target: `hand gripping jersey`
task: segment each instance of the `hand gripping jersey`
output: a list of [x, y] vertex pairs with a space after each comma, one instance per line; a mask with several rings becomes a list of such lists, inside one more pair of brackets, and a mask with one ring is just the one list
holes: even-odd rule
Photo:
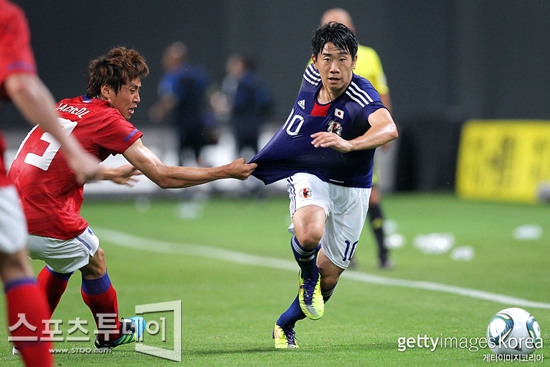
[[381, 101], [378, 93], [369, 81], [354, 74], [350, 84], [344, 92], [329, 104], [321, 105], [316, 102], [316, 96], [322, 84], [320, 75], [313, 65], [309, 65], [305, 71], [300, 91], [292, 110], [285, 123], [266, 145], [250, 162], [259, 164], [253, 174], [267, 185], [296, 173], [301, 172], [313, 174], [326, 182], [348, 187], [370, 188], [372, 184], [372, 172], [374, 149], [364, 150], [347, 153], [341, 153], [331, 148], [315, 148], [311, 143], [311, 134], [323, 131], [336, 133], [346, 140], [351, 140], [364, 134], [370, 127], [368, 120], [369, 115], [380, 108], [385, 108]]
[[[27, 136], [20, 147], [9, 173], [9, 177], [14, 183], [19, 192], [27, 220], [29, 233], [35, 235], [60, 239], [73, 239], [89, 225], [79, 214], [83, 200], [83, 186], [76, 182], [74, 174], [68, 165], [59, 144], [50, 134], [42, 131], [39, 127], [34, 127]], [[109, 155], [122, 154], [138, 139], [143, 135], [114, 108], [110, 107], [109, 102], [99, 99], [90, 99], [84, 96], [63, 100], [55, 107], [61, 116], [59, 120], [66, 131], [75, 137], [86, 151], [104, 161]]]

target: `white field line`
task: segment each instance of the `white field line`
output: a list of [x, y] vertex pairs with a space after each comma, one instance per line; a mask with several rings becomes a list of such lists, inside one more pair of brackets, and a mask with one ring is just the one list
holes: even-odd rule
[[[153, 252], [190, 255], [218, 259], [241, 264], [266, 267], [284, 270], [294, 271], [298, 270], [297, 264], [293, 261], [279, 259], [247, 254], [234, 251], [200, 245], [180, 244], [148, 239], [134, 236], [124, 233], [96, 227], [93, 231], [98, 234], [99, 238], [119, 246]], [[351, 270], [347, 270], [340, 277], [367, 283], [429, 290], [449, 293], [506, 304], [518, 307], [550, 309], [550, 304], [546, 303], [536, 302], [514, 297], [472, 289], [424, 281], [415, 281], [389, 278]]]

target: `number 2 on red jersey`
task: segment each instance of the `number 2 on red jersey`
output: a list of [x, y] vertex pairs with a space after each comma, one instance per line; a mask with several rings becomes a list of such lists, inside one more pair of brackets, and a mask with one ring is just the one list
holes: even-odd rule
[[[44, 132], [40, 138], [40, 140], [47, 142], [49, 144], [41, 156], [30, 152], [25, 156], [24, 162], [46, 171], [50, 165], [56, 154], [59, 150], [61, 146], [60, 144], [50, 133]], [[77, 124], [76, 122], [62, 118], [58, 118], [58, 120], [67, 134], [71, 133]], [[38, 126], [37, 124], [29, 133], [21, 145], [15, 157], [16, 158], [30, 136], [31, 136]]]

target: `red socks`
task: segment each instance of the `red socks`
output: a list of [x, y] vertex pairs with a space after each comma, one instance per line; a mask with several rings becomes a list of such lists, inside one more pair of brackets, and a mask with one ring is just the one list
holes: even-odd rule
[[41, 341], [40, 337], [48, 337], [48, 334], [43, 335], [44, 325], [43, 321], [49, 320], [50, 316], [47, 301], [41, 289], [36, 285], [35, 280], [30, 278], [13, 281], [5, 285], [5, 289], [8, 318], [8, 326], [10, 329], [11, 339], [17, 347], [26, 366], [41, 367], [51, 367], [53, 364], [53, 358], [49, 352], [52, 347], [52, 343], [48, 341]]
[[114, 341], [120, 337], [120, 321], [118, 317], [118, 304], [116, 292], [112, 285], [107, 272], [103, 277], [91, 280], [83, 279], [82, 282], [81, 294], [84, 301], [91, 311], [94, 316], [99, 333], [98, 337], [107, 341]]
[[47, 267], [44, 267], [39, 274], [37, 278], [37, 282], [40, 288], [44, 290], [49, 305], [50, 315], [51, 318], [61, 298], [67, 287], [69, 278], [73, 273], [63, 274], [55, 272]]

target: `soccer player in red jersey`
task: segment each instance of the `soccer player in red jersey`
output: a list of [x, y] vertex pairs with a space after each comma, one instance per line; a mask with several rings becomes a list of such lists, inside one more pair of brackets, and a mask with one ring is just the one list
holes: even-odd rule
[[[25, 219], [15, 188], [7, 177], [3, 157], [5, 145], [0, 135], [0, 277], [3, 283], [6, 296], [10, 340], [14, 342], [26, 366], [52, 366], [53, 360], [50, 354], [51, 342], [42, 340], [46, 335], [42, 335], [43, 325], [49, 319], [48, 304], [41, 289], [36, 284], [26, 248], [27, 230]], [[38, 77], [33, 53], [30, 44], [30, 34], [26, 18], [22, 10], [14, 4], [5, 0], [0, 0], [0, 96], [13, 102], [25, 118], [32, 124], [40, 124], [42, 130], [47, 132], [59, 142], [64, 154], [69, 157], [69, 173], [72, 179], [81, 183], [96, 177], [99, 161], [84, 151], [75, 138], [66, 134], [59, 125], [54, 107], [55, 103], [50, 92]]]
[[[104, 251], [99, 247], [99, 240], [79, 213], [83, 200], [83, 185], [75, 181], [63, 154], [58, 154], [58, 145], [47, 139], [47, 135], [39, 128], [34, 128], [21, 146], [9, 172], [19, 192], [28, 221], [30, 254], [32, 258], [44, 260], [47, 265], [38, 275], [38, 283], [45, 290], [52, 314], [55, 309], [73, 272], [79, 269], [82, 274], [82, 298], [94, 316], [98, 329], [98, 335], [94, 343], [97, 348], [111, 348], [134, 341], [139, 337], [141, 317], [119, 321], [117, 296], [109, 278], [107, 271]], [[117, 168], [103, 169], [100, 179], [111, 180], [120, 184], [132, 184], [132, 176], [142, 173], [162, 188], [184, 188], [226, 178], [247, 179], [257, 164], [248, 164], [241, 158], [223, 166], [207, 168], [194, 168], [166, 165], [141, 142], [142, 133], [129, 121], [140, 101], [141, 79], [148, 75], [149, 69], [144, 59], [136, 50], [118, 47], [90, 62], [86, 95], [61, 100], [56, 107], [61, 116], [60, 120], [66, 130], [80, 142], [84, 148], [102, 161], [110, 155], [121, 154], [131, 163]]]

